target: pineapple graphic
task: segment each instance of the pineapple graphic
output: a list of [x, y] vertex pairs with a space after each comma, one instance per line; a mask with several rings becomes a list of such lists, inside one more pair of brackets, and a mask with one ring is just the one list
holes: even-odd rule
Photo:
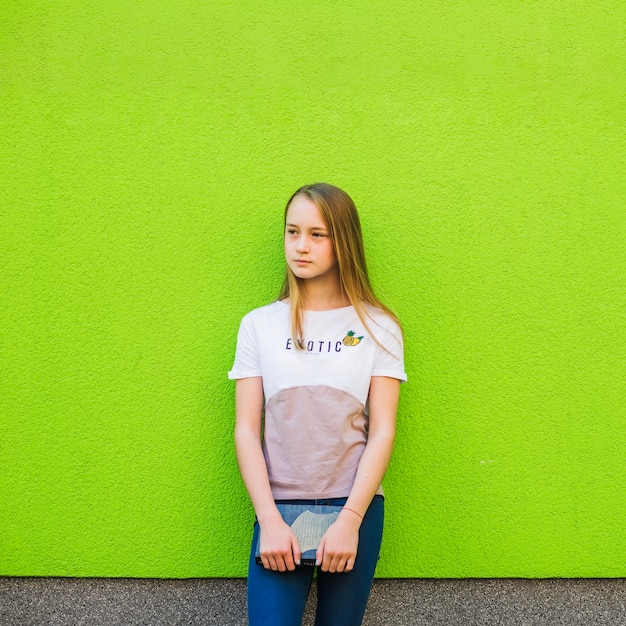
[[343, 339], [343, 344], [346, 346], [355, 346], [359, 344], [363, 338], [363, 336], [355, 337], [355, 331], [349, 330], [346, 335]]

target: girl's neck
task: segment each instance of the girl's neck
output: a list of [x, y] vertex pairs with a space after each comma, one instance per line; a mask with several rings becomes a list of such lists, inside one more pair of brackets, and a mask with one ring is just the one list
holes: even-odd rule
[[337, 284], [335, 289], [329, 289], [328, 284], [324, 285], [319, 285], [312, 281], [307, 281], [304, 287], [303, 294], [303, 310], [319, 311], [336, 309], [350, 306], [351, 302]]
[[303, 304], [303, 310], [314, 311], [324, 311], [338, 309], [347, 307], [351, 305], [350, 301], [346, 298], [334, 299], [330, 299], [317, 300], [313, 301], [306, 299]]

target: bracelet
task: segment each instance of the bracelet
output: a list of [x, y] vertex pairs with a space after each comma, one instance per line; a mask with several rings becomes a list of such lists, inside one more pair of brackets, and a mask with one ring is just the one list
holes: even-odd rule
[[343, 505], [343, 510], [347, 510], [353, 513], [358, 516], [361, 520], [363, 520], [363, 516], [361, 514], [354, 510], [348, 507], [344, 506]]

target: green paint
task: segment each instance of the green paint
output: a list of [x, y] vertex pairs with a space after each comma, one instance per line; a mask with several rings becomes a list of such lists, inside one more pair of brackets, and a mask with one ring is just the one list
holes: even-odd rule
[[624, 6], [617, 2], [405, 1], [356, 3], [206, 2], [8, 3], [1, 8], [2, 125], [0, 381], [0, 575], [184, 577], [244, 575], [252, 512], [237, 474], [232, 445], [233, 387], [227, 380], [240, 316], [276, 296], [282, 274], [280, 218], [285, 200], [299, 184], [324, 179], [348, 189], [361, 209], [372, 275], [380, 293], [406, 324], [408, 383], [403, 390], [395, 455], [387, 477], [388, 523], [378, 575], [391, 577], [624, 576], [626, 490], [624, 377], [626, 289], [624, 190]]

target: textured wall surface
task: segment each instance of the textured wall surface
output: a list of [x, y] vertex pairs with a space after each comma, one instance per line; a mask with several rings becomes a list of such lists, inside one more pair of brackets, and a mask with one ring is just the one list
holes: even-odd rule
[[381, 296], [406, 325], [408, 383], [403, 389], [395, 454], [386, 479], [387, 529], [378, 574], [385, 577], [609, 577], [626, 575], [626, 391], [625, 117], [626, 47], [623, 36], [624, 4], [616, 1], [461, 1], [286, 2], [43, 2], [4, 3], [0, 9], [1, 106], [0, 197], [0, 575], [172, 577], [243, 576], [252, 511], [237, 474], [232, 445], [233, 387], [227, 380], [240, 316], [275, 297], [282, 275], [281, 216], [285, 199], [302, 183], [325, 179], [349, 190], [361, 210], [372, 277]]

